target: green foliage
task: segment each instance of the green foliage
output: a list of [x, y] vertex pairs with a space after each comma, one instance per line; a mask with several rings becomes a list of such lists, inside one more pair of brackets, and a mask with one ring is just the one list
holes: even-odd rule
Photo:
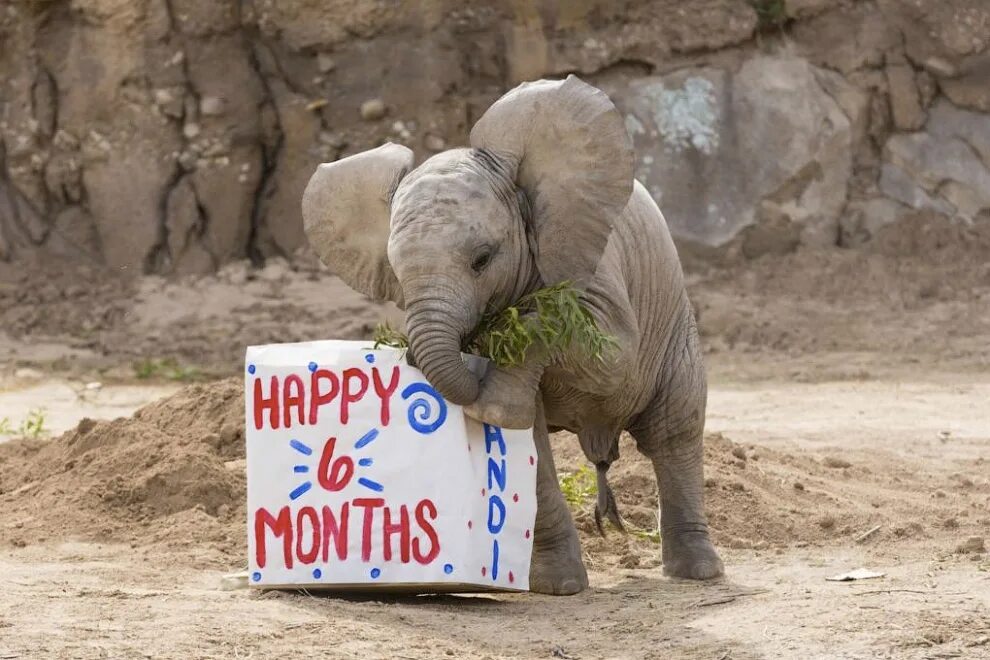
[[[582, 348], [588, 358], [600, 361], [605, 360], [607, 352], [616, 345], [614, 338], [603, 333], [590, 312], [580, 300], [579, 293], [569, 281], [543, 288], [525, 296], [516, 304], [503, 310], [486, 313], [477, 327], [465, 341], [461, 350], [488, 358], [499, 366], [516, 366], [523, 363], [530, 348], [536, 344], [547, 351], [552, 358], [559, 356], [574, 343]], [[401, 348], [408, 348], [408, 337], [384, 324], [380, 324], [375, 333], [375, 348], [383, 345]]]
[[48, 434], [48, 430], [45, 426], [46, 418], [44, 409], [38, 408], [30, 411], [25, 419], [15, 428], [12, 423], [9, 417], [0, 418], [0, 435], [37, 438]]
[[659, 529], [655, 529], [649, 530], [632, 526], [627, 524], [630, 532], [635, 536], [651, 543], [657, 544], [661, 544], [661, 537]]
[[558, 474], [558, 479], [561, 490], [568, 504], [576, 508], [580, 508], [590, 499], [597, 495], [597, 482], [595, 472], [587, 465], [583, 465], [577, 471]]
[[45, 426], [45, 413], [43, 409], [39, 408], [30, 411], [26, 419], [22, 421], [19, 430], [21, 435], [25, 437], [36, 438], [48, 432]]
[[155, 379], [165, 379], [180, 382], [189, 382], [203, 379], [203, 373], [195, 367], [182, 366], [173, 358], [160, 359], [147, 359], [137, 362], [132, 365], [137, 378], [142, 380]]
[[374, 332], [374, 350], [383, 345], [395, 348], [408, 349], [408, 339], [404, 334], [397, 330], [392, 328], [387, 321], [377, 325]]
[[787, 22], [786, 7], [786, 0], [748, 0], [756, 12], [759, 20], [759, 28], [763, 30], [782, 27]]
[[557, 357], [573, 344], [577, 344], [590, 359], [604, 361], [607, 350], [615, 345], [615, 339], [601, 332], [594, 318], [579, 298], [579, 293], [569, 281], [538, 290], [524, 297], [514, 306], [484, 316], [475, 335], [468, 339], [466, 349], [492, 359], [498, 366], [514, 366], [524, 362], [527, 350], [534, 344], [541, 346], [553, 357]]

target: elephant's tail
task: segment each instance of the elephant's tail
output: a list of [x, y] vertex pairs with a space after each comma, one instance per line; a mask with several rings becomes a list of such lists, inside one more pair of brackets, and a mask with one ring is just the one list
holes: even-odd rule
[[621, 531], [625, 532], [624, 526], [618, 511], [615, 498], [607, 479], [607, 472], [611, 463], [607, 461], [601, 461], [596, 464], [597, 490], [597, 499], [594, 514], [596, 526], [600, 535], [605, 536], [602, 520], [603, 516], [617, 528]]

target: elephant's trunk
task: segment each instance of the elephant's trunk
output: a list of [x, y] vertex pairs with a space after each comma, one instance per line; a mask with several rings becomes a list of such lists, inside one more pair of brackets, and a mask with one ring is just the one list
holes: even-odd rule
[[479, 379], [468, 370], [460, 355], [460, 342], [464, 325], [457, 307], [446, 300], [434, 298], [420, 299], [413, 298], [411, 302], [407, 297], [407, 326], [411, 350], [417, 366], [421, 369], [429, 381], [446, 400], [459, 405], [469, 405], [477, 399], [479, 392]]

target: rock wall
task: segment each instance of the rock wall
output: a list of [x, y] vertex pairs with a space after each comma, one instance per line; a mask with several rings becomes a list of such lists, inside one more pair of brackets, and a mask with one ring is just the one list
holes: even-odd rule
[[304, 245], [299, 207], [302, 189], [315, 165], [393, 140], [412, 146], [419, 156], [464, 143], [470, 126], [492, 101], [518, 81], [575, 72], [608, 91], [622, 110], [638, 151], [638, 176], [658, 199], [681, 246], [707, 254], [783, 253], [799, 245], [856, 245], [915, 209], [941, 214], [951, 223], [990, 219], [990, 4], [985, 0], [610, 0], [465, 2], [444, 0], [403, 3], [385, 0], [10, 0], [0, 8], [0, 260], [64, 256], [137, 272], [200, 273], [233, 259], [291, 255]]

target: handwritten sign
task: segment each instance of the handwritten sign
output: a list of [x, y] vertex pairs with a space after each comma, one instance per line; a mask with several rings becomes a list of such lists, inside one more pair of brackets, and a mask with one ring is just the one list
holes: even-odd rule
[[[382, 588], [427, 591], [527, 590], [535, 509], [536, 456], [532, 431], [505, 430], [477, 423], [439, 395], [420, 372], [406, 363], [403, 352], [395, 349], [370, 350], [368, 342], [324, 341], [248, 347], [246, 357], [246, 415], [249, 582], [260, 587]], [[484, 361], [468, 357], [468, 368], [481, 369]]]

